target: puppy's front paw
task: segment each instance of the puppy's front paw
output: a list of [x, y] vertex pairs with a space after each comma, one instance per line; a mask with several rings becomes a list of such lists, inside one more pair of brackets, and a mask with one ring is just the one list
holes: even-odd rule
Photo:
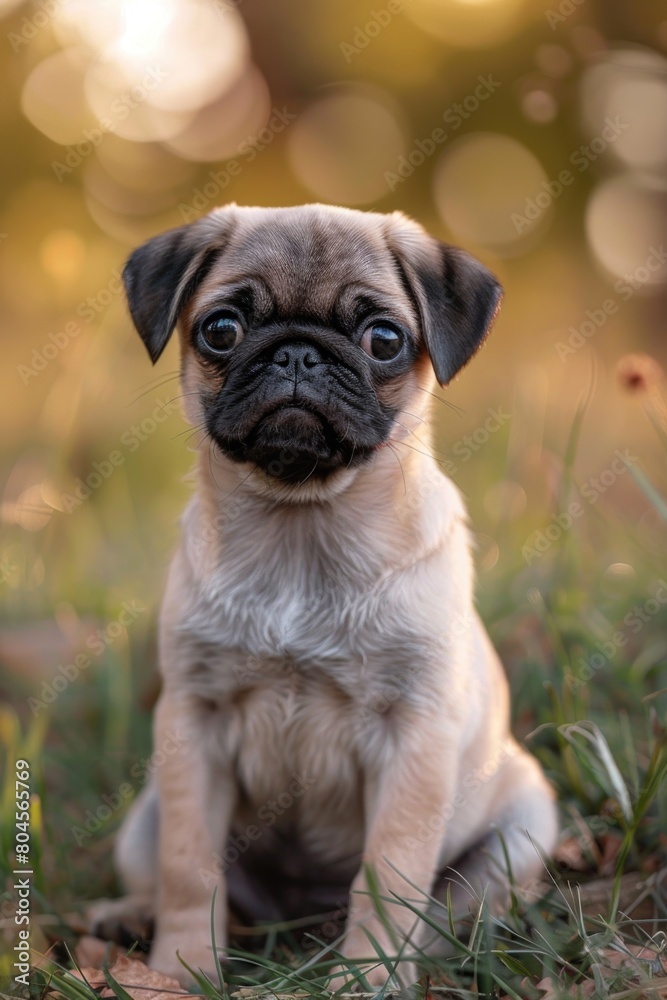
[[[389, 983], [390, 987], [404, 988], [416, 981], [416, 969], [411, 962], [394, 962], [396, 947], [389, 939], [387, 935], [376, 926], [373, 927], [373, 936], [387, 959], [383, 960], [380, 954], [373, 958], [375, 949], [361, 926], [351, 929], [342, 948], [343, 955], [351, 967], [360, 971], [371, 989], [380, 989]], [[350, 971], [347, 966], [340, 965], [331, 971], [328, 989], [335, 991], [358, 980], [354, 971]]]
[[179, 960], [179, 956], [194, 973], [203, 972], [215, 985], [219, 982], [210, 938], [194, 939], [185, 932], [181, 935], [158, 936], [151, 949], [148, 962], [150, 968], [177, 979], [182, 986], [189, 988], [196, 983], [187, 967]]
[[126, 946], [138, 941], [148, 941], [152, 936], [155, 909], [154, 901], [151, 897], [140, 895], [130, 895], [114, 899], [100, 899], [90, 903], [86, 906], [83, 917], [83, 923], [86, 931], [94, 936]]
[[[363, 975], [365, 982], [374, 990], [383, 988], [394, 977], [390, 975], [388, 969], [382, 964], [375, 966], [350, 959], [350, 963], [357, 968]], [[364, 984], [357, 973], [340, 964], [331, 971], [328, 983], [328, 989], [333, 993], [345, 987], [349, 989], [355, 986], [363, 987]]]
[[416, 982], [416, 971], [410, 963], [399, 964], [396, 970], [390, 973], [389, 969], [378, 960], [379, 964], [353, 963], [363, 975], [363, 980], [354, 972], [343, 966], [338, 966], [331, 971], [327, 987], [329, 991], [336, 992], [342, 989], [350, 990], [354, 987], [363, 989], [365, 984], [373, 990], [380, 990], [387, 986], [391, 989], [399, 989], [404, 995], [408, 986]]

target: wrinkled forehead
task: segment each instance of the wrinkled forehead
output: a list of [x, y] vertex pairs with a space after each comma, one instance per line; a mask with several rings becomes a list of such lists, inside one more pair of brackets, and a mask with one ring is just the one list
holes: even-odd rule
[[228, 235], [226, 244], [197, 293], [197, 308], [213, 303], [226, 290], [236, 290], [246, 286], [258, 295], [271, 298], [272, 311], [279, 315], [299, 315], [328, 320], [336, 311], [342, 300], [365, 296], [376, 301], [378, 308], [398, 308], [408, 322], [415, 320], [412, 303], [405, 290], [397, 264], [385, 237], [381, 217], [329, 214], [295, 209], [239, 214]]

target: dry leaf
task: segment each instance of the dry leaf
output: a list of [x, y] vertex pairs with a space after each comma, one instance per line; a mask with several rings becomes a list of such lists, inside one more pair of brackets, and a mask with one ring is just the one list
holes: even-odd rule
[[558, 864], [569, 870], [583, 872], [588, 872], [591, 868], [591, 864], [584, 856], [580, 837], [576, 836], [561, 841], [558, 845], [555, 852], [555, 859]]
[[602, 858], [600, 864], [600, 873], [603, 875], [610, 875], [615, 873], [617, 859], [622, 843], [622, 839], [620, 835], [615, 833], [604, 833], [599, 838], [599, 843], [602, 850]]
[[626, 954], [621, 950], [609, 948], [601, 952], [606, 966], [612, 969], [617, 970], [625, 968], [630, 969], [642, 975], [646, 975], [648, 971], [648, 964], [652, 965], [651, 971], [653, 975], [661, 978], [667, 975], [667, 953], [660, 954], [653, 948], [630, 944], [624, 945], [631, 954]]
[[[142, 962], [120, 955], [110, 968], [111, 975], [127, 992], [135, 1000], [177, 1000], [176, 994], [186, 997], [191, 996], [176, 980], [148, 967]], [[105, 976], [100, 970], [92, 968], [82, 968], [83, 976], [94, 989], [104, 986], [99, 995], [103, 998], [113, 998], [114, 994], [106, 984]], [[81, 979], [76, 971], [71, 974]]]
[[107, 948], [110, 948], [110, 961], [114, 962], [118, 954], [118, 948], [113, 945], [109, 946], [109, 943], [91, 935], [84, 935], [79, 940], [74, 950], [74, 957], [78, 966], [82, 968], [86, 967], [90, 969], [99, 969], [104, 963], [107, 953]]
[[71, 970], [71, 975], [78, 979], [81, 979], [88, 983], [93, 989], [98, 989], [103, 986], [106, 987], [106, 980], [102, 971], [94, 967], [81, 967], [80, 972], [77, 970]]
[[543, 1000], [558, 1000], [565, 996], [570, 996], [579, 1000], [584, 1000], [595, 995], [595, 983], [591, 980], [587, 980], [582, 983], [569, 985], [569, 989], [556, 982], [550, 978], [546, 978], [537, 983], [537, 988], [543, 991]]

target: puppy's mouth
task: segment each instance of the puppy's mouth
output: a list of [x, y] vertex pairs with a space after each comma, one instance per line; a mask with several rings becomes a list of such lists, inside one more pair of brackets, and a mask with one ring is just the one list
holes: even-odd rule
[[235, 462], [253, 464], [269, 476], [291, 486], [315, 479], [323, 480], [339, 470], [357, 466], [367, 461], [388, 435], [393, 421], [393, 413], [381, 406], [368, 374], [358, 371], [358, 362], [350, 346], [342, 337], [338, 355], [328, 343], [312, 333], [308, 336], [274, 337], [247, 356], [241, 355], [228, 374], [222, 390], [206, 403], [208, 432], [226, 456]]
[[232, 440], [216, 434], [216, 442], [228, 456], [238, 462], [251, 462], [273, 477], [286, 483], [296, 485], [310, 478], [324, 479], [337, 469], [364, 461], [374, 449], [369, 446], [354, 444], [344, 439], [324, 412], [312, 405], [294, 401], [272, 406], [260, 416], [252, 428], [242, 440]]

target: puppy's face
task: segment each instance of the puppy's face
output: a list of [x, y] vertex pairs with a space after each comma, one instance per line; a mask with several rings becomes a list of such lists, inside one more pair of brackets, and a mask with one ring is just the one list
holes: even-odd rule
[[132, 317], [154, 361], [159, 357], [176, 322], [181, 332], [186, 408], [190, 419], [204, 429], [228, 459], [294, 489], [305, 483], [331, 484], [366, 462], [390, 438], [398, 416], [433, 370], [445, 385], [476, 350], [489, 329], [500, 300], [500, 289], [493, 276], [472, 258], [427, 236], [420, 227], [400, 215], [387, 216], [315, 205], [289, 209], [224, 208], [197, 222], [154, 238], [130, 256], [124, 275]]

